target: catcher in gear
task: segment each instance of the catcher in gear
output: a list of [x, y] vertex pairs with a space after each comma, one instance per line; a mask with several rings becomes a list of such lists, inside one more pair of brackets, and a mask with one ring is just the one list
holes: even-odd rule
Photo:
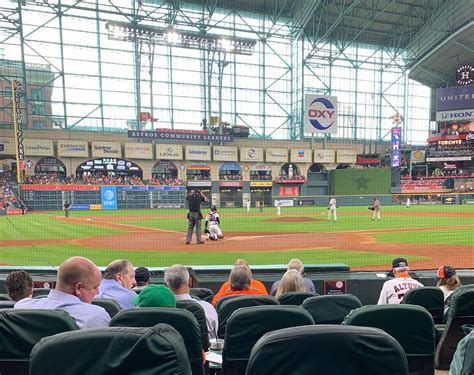
[[207, 214], [206, 219], [205, 228], [205, 232], [208, 240], [212, 240], [223, 239], [224, 237], [220, 228], [220, 216], [215, 205], [211, 205], [211, 211]]

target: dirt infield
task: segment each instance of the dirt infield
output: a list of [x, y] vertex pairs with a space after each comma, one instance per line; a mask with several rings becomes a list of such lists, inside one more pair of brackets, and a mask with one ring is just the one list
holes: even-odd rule
[[269, 219], [264, 220], [264, 221], [269, 222], [307, 222], [320, 221], [324, 221], [323, 219], [319, 219], [307, 217], [289, 216], [284, 216], [286, 217], [281, 217]]
[[[267, 233], [263, 232], [251, 233], [227, 232], [224, 240], [214, 242], [210, 241], [197, 249], [193, 244], [189, 245], [185, 244], [184, 232], [169, 231], [156, 228], [148, 228], [122, 223], [113, 222], [126, 219], [135, 220], [156, 218], [156, 215], [132, 215], [127, 217], [117, 216], [106, 216], [90, 218], [71, 218], [67, 220], [98, 226], [102, 226], [121, 229], [125, 233], [110, 235], [102, 235], [85, 238], [69, 240], [51, 240], [49, 243], [68, 243], [94, 249], [110, 249], [135, 251], [159, 252], [163, 249], [174, 252], [188, 252], [198, 250], [202, 252], [246, 252], [293, 251], [327, 249], [350, 251], [362, 251], [378, 253], [399, 254], [427, 257], [428, 260], [414, 261], [409, 265], [414, 269], [431, 269], [436, 268], [443, 264], [448, 264], [456, 268], [474, 268], [474, 255], [472, 246], [405, 244], [377, 242], [373, 234], [377, 233], [400, 232], [400, 229], [378, 229], [321, 233]], [[298, 222], [320, 220], [298, 215], [270, 219], [266, 221], [294, 221]], [[452, 226], [442, 226], [408, 229], [403, 229], [403, 232], [416, 231], [451, 230]], [[469, 213], [465, 214], [449, 215], [442, 213], [432, 213], [431, 216], [474, 216]], [[374, 265], [364, 267], [353, 267], [352, 270], [374, 270]], [[38, 246], [38, 241], [15, 241], [19, 245], [26, 245], [30, 242]], [[12, 241], [0, 241], [0, 246], [12, 246]], [[457, 226], [457, 228], [474, 229], [474, 225]], [[422, 213], [409, 213], [415, 216], [427, 216]], [[169, 215], [166, 217], [180, 217], [183, 215]], [[42, 245], [49, 242], [42, 239]], [[64, 220], [61, 216], [56, 220]]]

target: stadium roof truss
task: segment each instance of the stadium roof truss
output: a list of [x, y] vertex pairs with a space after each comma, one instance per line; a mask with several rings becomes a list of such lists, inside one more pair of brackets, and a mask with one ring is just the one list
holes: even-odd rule
[[[431, 87], [450, 84], [456, 67], [473, 57], [473, 8], [467, 0], [191, 0], [11, 0], [0, 5], [0, 46], [4, 45], [6, 59], [19, 61], [21, 68], [17, 73], [0, 71], [4, 79], [15, 75], [26, 83], [30, 71], [50, 71], [41, 84], [54, 86], [52, 101], [53, 112], [44, 115], [63, 129], [84, 128], [103, 131], [126, 130], [127, 126], [140, 127], [140, 112], [147, 111], [161, 122], [160, 127], [180, 128], [199, 124], [201, 119], [218, 115], [223, 121], [250, 126], [252, 136], [298, 139], [304, 137], [302, 104], [305, 93], [334, 94], [340, 96], [342, 125], [336, 137], [383, 140], [392, 124], [387, 119], [395, 112], [404, 113], [403, 127], [405, 140], [415, 133], [415, 127], [423, 126], [420, 132], [427, 133], [429, 125], [428, 118], [407, 118], [412, 108], [411, 78]], [[213, 39], [243, 40], [253, 44], [253, 54], [239, 55], [223, 49], [187, 49], [165, 42], [157, 43], [146, 33], [122, 41], [110, 40], [106, 25], [114, 23], [146, 30], [171, 28], [198, 41], [198, 35]]]

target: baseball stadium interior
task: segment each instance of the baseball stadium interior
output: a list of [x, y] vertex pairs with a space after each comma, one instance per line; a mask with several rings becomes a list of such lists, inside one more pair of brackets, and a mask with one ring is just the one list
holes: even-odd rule
[[[474, 0], [0, 0], [0, 294], [0, 374], [108, 374], [111, 369], [121, 374], [427, 374], [474, 375], [474, 50]], [[75, 302], [77, 310], [59, 306], [57, 296]], [[105, 290], [110, 285], [121, 290], [117, 300]], [[93, 322], [78, 318], [78, 311], [96, 316]], [[146, 315], [139, 316], [142, 307], [155, 308]], [[30, 291], [16, 300], [20, 288]], [[125, 354], [121, 341], [133, 349]], [[19, 285], [29, 279], [29, 289]]]

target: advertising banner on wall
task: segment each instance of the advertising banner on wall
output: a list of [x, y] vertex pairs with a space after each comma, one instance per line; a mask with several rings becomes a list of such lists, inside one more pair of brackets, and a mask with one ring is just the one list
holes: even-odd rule
[[335, 150], [314, 150], [314, 163], [335, 163]]
[[183, 160], [183, 150], [182, 145], [174, 144], [157, 144], [156, 147], [156, 159], [171, 160]]
[[27, 138], [24, 139], [24, 143], [25, 155], [30, 156], [54, 156], [53, 140], [33, 139]]
[[250, 187], [269, 187], [271, 188], [273, 183], [271, 182], [273, 181], [251, 181], [250, 183]]
[[411, 163], [418, 163], [425, 162], [425, 158], [426, 154], [425, 150], [413, 150], [415, 151], [411, 151]]
[[254, 162], [262, 162], [263, 160], [263, 148], [247, 147], [241, 147], [240, 150], [240, 159], [241, 161]]
[[88, 141], [78, 141], [62, 140], [58, 140], [57, 144], [57, 148], [58, 156], [67, 157], [77, 157], [86, 158], [89, 156], [88, 147]]
[[284, 163], [288, 162], [288, 150], [285, 148], [268, 148], [264, 151], [266, 151], [266, 161], [269, 162], [279, 162]]
[[237, 147], [219, 146], [214, 146], [213, 149], [213, 160], [216, 161], [236, 161], [238, 160], [237, 151]]
[[128, 138], [149, 139], [154, 139], [166, 141], [173, 140], [180, 140], [184, 142], [194, 141], [199, 142], [233, 142], [233, 136], [227, 135], [214, 134], [210, 134], [204, 131], [180, 130], [158, 129], [154, 131], [146, 131], [128, 130]]
[[324, 95], [306, 94], [305, 97], [305, 126], [304, 131], [307, 133], [337, 134], [337, 97]]
[[203, 160], [210, 161], [211, 159], [211, 150], [210, 146], [206, 146], [189, 145], [185, 147], [186, 160]]
[[15, 142], [14, 138], [1, 138], [0, 141], [0, 155], [14, 155], [15, 153]]
[[299, 196], [299, 187], [295, 186], [291, 187], [279, 187], [279, 196], [284, 196], [288, 197], [290, 196], [295, 197]]
[[125, 143], [125, 156], [126, 158], [135, 159], [153, 159], [152, 144], [150, 143]]
[[440, 88], [437, 90], [436, 107], [436, 112], [447, 111], [452, 111], [460, 109], [474, 109], [474, 86], [466, 86], [464, 87], [460, 87]]
[[391, 167], [398, 167], [400, 166], [401, 158], [400, 152], [401, 138], [401, 128], [397, 127], [393, 127], [391, 130], [391, 140], [392, 150]]
[[118, 142], [104, 142], [100, 141], [102, 142], [93, 142], [91, 143], [92, 153], [92, 157], [122, 157], [121, 144]]
[[302, 163], [311, 163], [312, 161], [312, 150], [308, 149], [291, 149], [290, 152], [290, 160], [291, 162]]
[[337, 163], [356, 163], [357, 161], [357, 151], [355, 150], [337, 150], [336, 154], [337, 158]]
[[12, 100], [14, 126], [15, 144], [15, 150], [17, 165], [17, 181], [19, 184], [22, 180], [21, 170], [25, 170], [27, 166], [25, 158], [25, 152], [23, 142], [23, 120], [21, 100], [23, 93], [22, 82], [18, 80], [11, 81]]
[[101, 189], [101, 204], [103, 209], [117, 209], [117, 187], [115, 186], [102, 186]]

